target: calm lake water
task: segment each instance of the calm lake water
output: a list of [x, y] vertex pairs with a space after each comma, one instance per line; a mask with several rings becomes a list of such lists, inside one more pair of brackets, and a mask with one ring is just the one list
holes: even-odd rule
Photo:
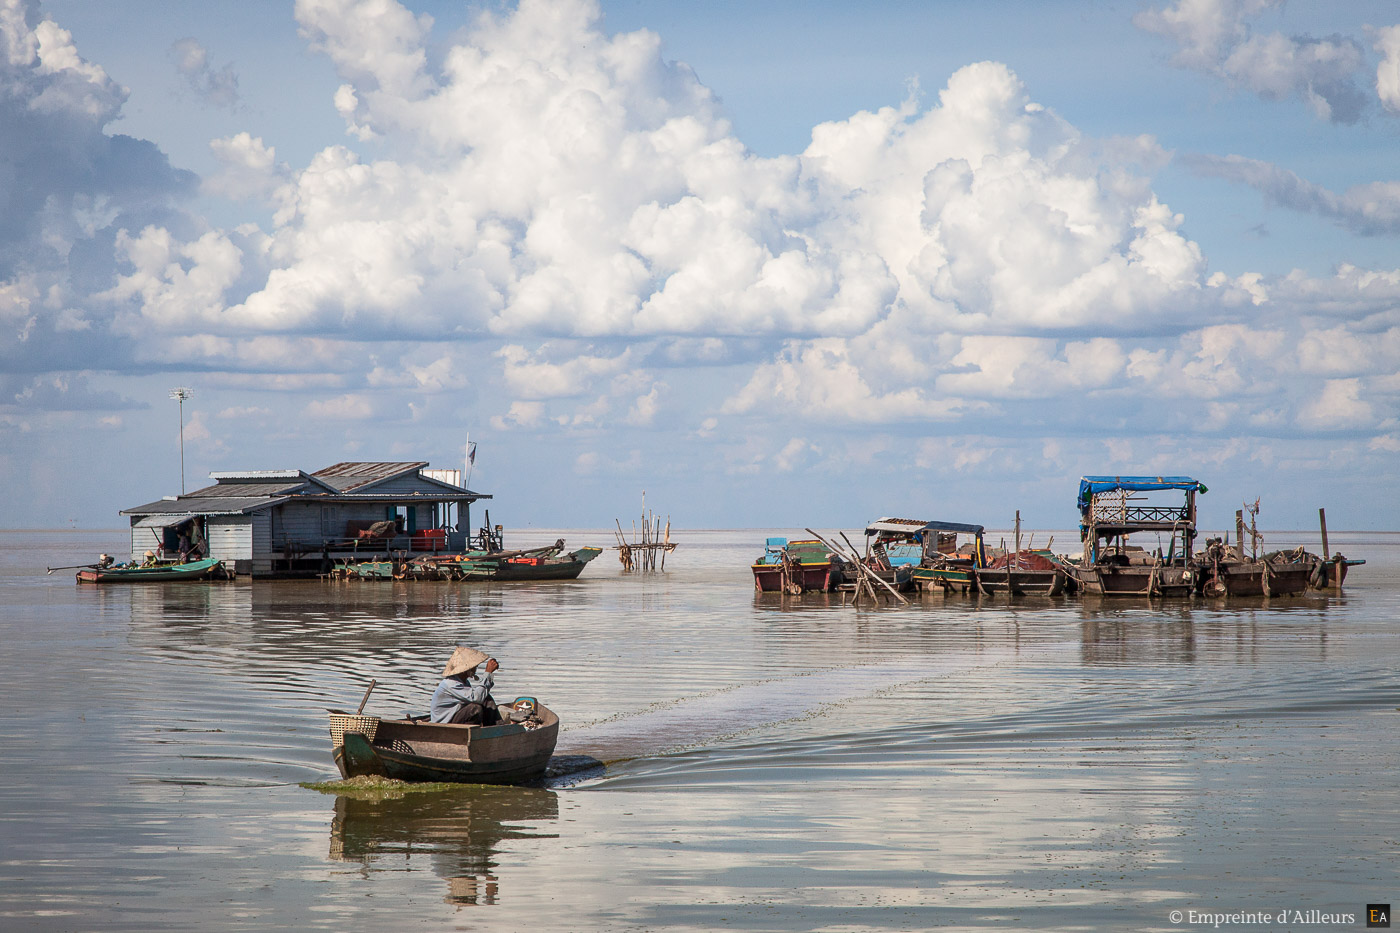
[[[756, 596], [748, 568], [770, 530], [684, 532], [664, 574], [624, 576], [609, 550], [575, 582], [541, 584], [294, 582], [77, 587], [70, 571], [43, 572], [127, 547], [125, 532], [0, 532], [0, 742], [0, 930], [54, 930], [919, 930], [923, 929], [1154, 930], [1216, 929], [1202, 914], [1287, 911], [1290, 919], [1221, 928], [1321, 930], [1306, 911], [1363, 918], [1366, 903], [1400, 903], [1400, 535], [1332, 533], [1332, 549], [1363, 558], [1343, 595], [1211, 603], [919, 600], [911, 608], [852, 608], [838, 598]], [[372, 677], [371, 713], [422, 712], [452, 645], [474, 644], [500, 658], [496, 697], [536, 694], [563, 717], [558, 755], [594, 756], [608, 766], [537, 788], [463, 788], [367, 801], [300, 787], [334, 778], [325, 707], [355, 707]], [[538, 531], [508, 543], [611, 544], [610, 532]], [[1308, 535], [1270, 534], [1269, 548], [1316, 544]]]

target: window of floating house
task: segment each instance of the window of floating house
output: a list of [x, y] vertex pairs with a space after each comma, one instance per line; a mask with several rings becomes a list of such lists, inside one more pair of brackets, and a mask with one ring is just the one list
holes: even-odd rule
[[399, 532], [411, 534], [418, 529], [417, 506], [386, 506], [386, 519], [395, 521]]

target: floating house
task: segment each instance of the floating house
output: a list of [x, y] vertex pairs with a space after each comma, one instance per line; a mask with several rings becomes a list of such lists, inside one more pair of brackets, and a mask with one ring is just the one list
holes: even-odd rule
[[405, 552], [461, 551], [468, 545], [471, 502], [492, 497], [460, 486], [460, 470], [429, 470], [427, 462], [342, 462], [309, 474], [300, 470], [212, 472], [213, 485], [121, 511], [131, 520], [132, 557], [138, 560], [149, 550], [166, 559], [189, 554], [220, 559], [237, 574], [258, 578], [314, 575], [328, 571], [336, 560], [364, 560]]

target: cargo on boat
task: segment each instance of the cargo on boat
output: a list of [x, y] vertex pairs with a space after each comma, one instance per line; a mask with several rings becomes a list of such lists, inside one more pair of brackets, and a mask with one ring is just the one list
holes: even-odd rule
[[1014, 597], [1031, 595], [1054, 596], [1077, 589], [1077, 582], [1070, 577], [1066, 563], [1048, 549], [1022, 548], [1020, 510], [1016, 510], [1012, 551], [999, 553], [984, 562], [977, 570], [978, 586], [983, 595], [1001, 594]]
[[[1083, 551], [1081, 558], [1067, 565], [1068, 572], [1086, 596], [1189, 597], [1198, 587], [1198, 575], [1192, 547], [1197, 533], [1195, 496], [1208, 490], [1196, 479], [1183, 476], [1086, 476], [1081, 479], [1077, 501], [1081, 516], [1080, 529]], [[1129, 537], [1142, 532], [1168, 536], [1167, 550], [1150, 551], [1127, 543]], [[1133, 493], [1164, 493], [1180, 492], [1185, 498], [1181, 504], [1162, 504], [1159, 498], [1137, 496]]]
[[425, 716], [392, 720], [330, 710], [330, 730], [334, 760], [343, 778], [373, 775], [414, 782], [451, 782], [493, 784], [519, 784], [542, 776], [557, 744], [559, 716], [530, 697], [520, 697], [511, 705], [500, 709], [504, 722], [492, 726], [434, 723]]
[[986, 594], [1058, 596], [1066, 592], [1069, 577], [1066, 565], [1047, 549], [1017, 551], [999, 555], [977, 570], [979, 583]]

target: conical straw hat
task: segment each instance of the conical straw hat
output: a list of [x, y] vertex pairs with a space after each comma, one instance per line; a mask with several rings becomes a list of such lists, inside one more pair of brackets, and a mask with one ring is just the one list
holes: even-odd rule
[[458, 646], [453, 653], [443, 671], [443, 678], [466, 672], [470, 672], [480, 664], [489, 660], [489, 656], [473, 648], [465, 646]]

